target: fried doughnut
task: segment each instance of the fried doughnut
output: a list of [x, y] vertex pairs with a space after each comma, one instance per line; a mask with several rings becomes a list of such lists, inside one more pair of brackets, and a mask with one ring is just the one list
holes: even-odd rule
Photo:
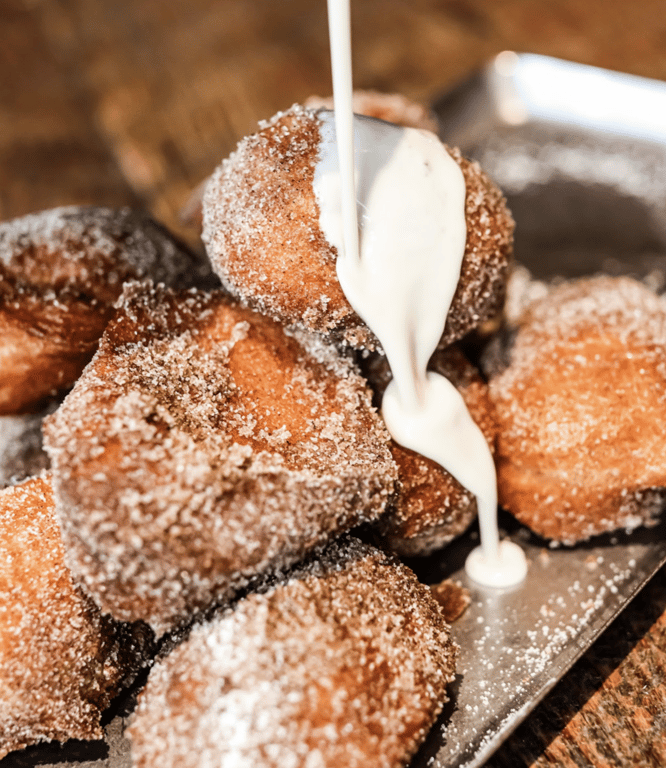
[[[354, 90], [353, 95], [353, 108], [355, 113], [376, 118], [399, 125], [427, 130], [437, 133], [438, 127], [436, 115], [420, 104], [412, 101], [399, 94], [386, 94], [374, 91]], [[193, 190], [180, 213], [181, 221], [187, 225], [197, 227], [200, 232], [203, 224], [203, 197], [208, 179], [206, 179]], [[316, 96], [310, 96], [305, 103], [305, 107], [333, 109], [333, 97], [324, 98]]]
[[[398, 468], [397, 494], [388, 510], [373, 526], [383, 542], [398, 554], [406, 556], [427, 555], [444, 546], [466, 530], [478, 513], [475, 496], [466, 489], [448, 472], [434, 461], [402, 446], [391, 440], [391, 451]], [[436, 352], [428, 367], [449, 379], [460, 392], [474, 421], [478, 423], [493, 453], [497, 429], [486, 385], [479, 373], [458, 348], [454, 346]], [[375, 354], [363, 363], [364, 371], [376, 394], [376, 404], [381, 405], [382, 396], [392, 377], [385, 357]]]
[[[314, 172], [320, 144], [320, 122], [316, 111], [295, 106], [262, 125], [258, 133], [243, 140], [233, 154], [214, 173], [204, 195], [204, 239], [211, 262], [226, 288], [245, 303], [290, 327], [298, 327], [359, 349], [377, 349], [378, 341], [349, 304], [336, 278], [336, 249], [328, 243], [319, 225], [319, 208], [313, 189]], [[505, 279], [512, 245], [513, 222], [500, 192], [475, 164], [463, 159], [457, 150], [448, 150], [460, 167], [466, 183], [467, 240], [460, 278], [447, 319], [441, 345], [446, 346], [497, 313], [503, 304]]]
[[41, 741], [103, 738], [99, 714], [140, 668], [150, 647], [149, 629], [139, 626], [121, 626], [101, 615], [95, 605], [74, 584], [65, 563], [49, 479], [43, 476], [0, 491], [0, 759], [9, 752]]
[[289, 336], [275, 322], [234, 304], [222, 292], [173, 294], [164, 288], [148, 291], [136, 284], [127, 290], [120, 310], [105, 332], [98, 352], [59, 410], [45, 424], [45, 444], [52, 461], [59, 514], [73, 569], [102, 608], [121, 620], [145, 619], [159, 635], [196, 611], [228, 596], [254, 574], [294, 562], [313, 548], [359, 523], [375, 519], [386, 507], [397, 473], [388, 447], [389, 435], [371, 405], [371, 393], [351, 362], [330, 346]]
[[46, 398], [71, 386], [93, 354], [100, 336], [113, 311], [113, 305], [127, 280], [147, 277], [172, 285], [190, 285], [203, 279], [204, 269], [195, 257], [174, 241], [166, 231], [146, 216], [122, 209], [66, 207], [29, 215], [0, 224], [0, 415], [21, 413], [37, 409]]
[[446, 687], [453, 679], [456, 650], [442, 615], [428, 588], [418, 583], [411, 571], [353, 538], [337, 545], [266, 593], [250, 595], [227, 612], [194, 629], [188, 640], [152, 669], [128, 730], [135, 768], [192, 768], [227, 765], [239, 768], [280, 768], [304, 766], [359, 768], [404, 766], [425, 736], [446, 699]]
[[[370, 90], [354, 90], [352, 97], [352, 106], [354, 113], [376, 118], [402, 126], [422, 129], [438, 133], [438, 124], [436, 115], [422, 105], [407, 98], [400, 94], [388, 94]], [[332, 110], [334, 106], [333, 96], [328, 97], [310, 96], [305, 103], [306, 108], [316, 109], [323, 108]]]
[[527, 307], [520, 319], [513, 343], [505, 352], [506, 369], [491, 376], [488, 390], [495, 404], [498, 427], [497, 455], [499, 500], [502, 505], [538, 534], [568, 545], [600, 533], [655, 523], [666, 496], [666, 438], [663, 427], [666, 416], [666, 301], [641, 284], [627, 278], [596, 277], [563, 284]]

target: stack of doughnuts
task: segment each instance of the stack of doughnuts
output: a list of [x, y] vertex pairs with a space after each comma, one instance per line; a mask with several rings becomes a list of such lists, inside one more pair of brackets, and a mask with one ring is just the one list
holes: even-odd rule
[[[223, 278], [224, 291], [200, 287], [205, 270], [151, 223], [124, 211], [60, 209], [6, 224], [2, 260], [5, 356], [14, 355], [4, 389], [7, 415], [35, 412], [71, 387], [43, 428], [51, 474], [30, 482], [48, 483], [58, 520], [58, 542], [76, 587], [114, 627], [136, 627], [176, 647], [153, 672], [174, 686], [170, 701], [182, 699], [179, 680], [210, 675], [211, 692], [227, 677], [224, 667], [209, 667], [199, 649], [232, 632], [231, 645], [222, 653], [240, 663], [240, 654], [256, 647], [256, 669], [235, 670], [235, 681], [209, 711], [209, 692], [186, 709], [192, 724], [173, 751], [175, 765], [185, 754], [196, 754], [191, 739], [256, 682], [265, 688], [278, 684], [264, 702], [252, 693], [237, 737], [247, 743], [215, 744], [219, 760], [244, 754], [254, 766], [263, 752], [254, 725], [270, 714], [282, 741], [282, 756], [320, 751], [327, 763], [405, 765], [446, 701], [445, 687], [453, 678], [455, 652], [441, 608], [407, 569], [369, 544], [341, 538], [351, 528], [375, 526], [373, 535], [386, 541], [413, 534], [419, 540], [413, 549], [431, 550], [462, 530], [473, 517], [474, 499], [460, 487], [439, 493], [437, 486], [456, 483], [417, 457], [401, 458], [376, 409], [388, 372], [380, 373], [381, 349], [347, 303], [332, 272], [335, 254], [318, 230], [313, 198], [302, 182], [279, 193], [270, 183], [254, 201], [274, 206], [267, 219], [277, 226], [252, 235], [255, 258], [268, 258], [256, 269], [239, 248], [233, 275], [261, 273], [261, 291], [236, 290], [220, 262], [217, 238], [234, 238], [233, 223], [245, 217], [245, 233], [254, 220], [245, 189], [219, 221], [221, 199], [231, 200], [218, 174], [209, 183], [205, 234], [212, 265]], [[466, 209], [471, 222], [462, 279], [441, 348], [501, 308], [513, 225], [499, 193], [477, 168], [453, 154], [471, 184]], [[229, 172], [249, 148], [270, 142], [290, 123], [294, 130], [286, 142], [277, 144], [284, 157], [274, 156], [280, 186], [294, 156], [290, 141], [297, 141], [302, 163], [309, 164], [316, 150], [317, 111], [295, 108], [260, 128], [225, 166]], [[442, 352], [442, 367], [453, 370], [493, 436], [480, 380], [458, 351]], [[163, 695], [151, 680], [133, 727], [136, 761], [151, 765], [162, 751], [153, 740], [145, 750], [152, 697]], [[32, 727], [22, 744], [49, 738], [97, 737], [100, 730]], [[264, 182], [260, 152], [242, 172], [258, 191]], [[292, 718], [285, 698], [301, 702], [301, 726], [288, 734], [280, 724]], [[300, 265], [300, 277], [284, 284], [278, 282], [280, 258]], [[35, 364], [53, 375], [28, 374], [21, 349], [32, 344]], [[282, 231], [283, 249], [270, 242], [285, 221], [285, 204], [295, 231]], [[433, 516], [425, 499], [430, 491], [450, 512]], [[312, 292], [325, 285], [332, 324]], [[407, 509], [422, 516], [422, 525], [405, 525]], [[379, 358], [374, 366], [366, 359], [365, 374], [358, 361], [371, 351]], [[413, 459], [421, 475], [416, 483], [409, 482]], [[307, 273], [311, 292], [298, 293]], [[456, 497], [464, 497], [461, 515], [454, 510]]]
[[[0, 636], [0, 683], [12, 692], [0, 714], [0, 754], [44, 739], [99, 738], [99, 712], [145, 662], [154, 636], [163, 643], [129, 729], [134, 765], [344, 766], [405, 766], [443, 707], [457, 654], [440, 605], [396, 557], [432, 554], [464, 531], [476, 516], [476, 497], [441, 466], [392, 440], [378, 412], [392, 375], [380, 342], [346, 299], [336, 276], [336, 250], [324, 234], [312, 182], [322, 134], [318, 109], [297, 106], [260, 125], [215, 172], [206, 186], [202, 211], [204, 244], [222, 289], [212, 287], [210, 270], [147, 217], [108, 209], [58, 209], [0, 225], [0, 396], [7, 458], [0, 501], [0, 549], [6, 551], [0, 609], [9, 620]], [[562, 543], [654, 521], [666, 487], [659, 419], [666, 401], [665, 302], [635, 282], [602, 278], [552, 287], [533, 283], [521, 272], [510, 281], [509, 311], [482, 358], [485, 378], [465, 355], [464, 337], [502, 314], [511, 259], [513, 222], [502, 195], [479, 167], [446, 148], [465, 180], [464, 214], [467, 234], [458, 285], [430, 369], [452, 381], [497, 460], [500, 502], [540, 535]], [[46, 671], [15, 674], [17, 654], [49, 655], [45, 625], [69, 623]], [[359, 108], [408, 123], [428, 116], [404, 103], [364, 93]], [[22, 550], [36, 540], [53, 575], [38, 583], [35, 564], [11, 543], [17, 531]], [[14, 600], [25, 584], [49, 608], [39, 617]], [[29, 677], [38, 680], [25, 707], [19, 706]], [[43, 453], [35, 438], [45, 409]], [[48, 468], [48, 472], [16, 486], [16, 480]]]
[[0, 699], [0, 755], [39, 741], [101, 738], [100, 715], [115, 695], [135, 677], [151, 655], [152, 633], [145, 624], [123, 624], [102, 613], [67, 566], [50, 474], [42, 474], [50, 462], [42, 446], [41, 424], [92, 357], [125, 284], [131, 280], [156, 280], [170, 284], [198, 284], [205, 281], [209, 268], [148, 217], [125, 209], [69, 207], [33, 214], [0, 224], [0, 486], [8, 486], [0, 492]]
[[[350, 305], [336, 277], [336, 249], [327, 241], [319, 222], [319, 206], [313, 190], [314, 167], [319, 149], [321, 125], [317, 111], [295, 107], [270, 121], [256, 134], [242, 141], [234, 154], [219, 167], [210, 180], [204, 200], [204, 239], [211, 262], [226, 289], [240, 301], [286, 326], [326, 340], [343, 349], [354, 351], [367, 371], [378, 407], [386, 385], [375, 369], [387, 363], [377, 338]], [[490, 403], [485, 396], [485, 384], [475, 375], [472, 364], [459, 352], [451, 352], [451, 345], [501, 311], [512, 248], [513, 222], [501, 194], [479, 167], [449, 148], [450, 155], [460, 167], [466, 186], [464, 213], [468, 231], [460, 276], [439, 345], [452, 362], [446, 365], [457, 387], [468, 392], [468, 399], [491, 447], [495, 437]], [[475, 501], [450, 475], [433, 463], [391, 443], [398, 468], [403, 467], [389, 517], [385, 516], [378, 530], [394, 549], [404, 554], [425, 554], [441, 546], [463, 531], [476, 515]], [[371, 352], [380, 359], [373, 366], [364, 364]]]
[[[335, 253], [320, 229], [310, 173], [319, 143], [318, 111], [295, 107], [262, 126], [258, 134], [246, 139], [210, 180], [204, 202], [204, 239], [211, 262], [228, 294], [127, 287], [97, 353], [58, 411], [47, 422], [46, 435], [63, 534], [75, 573], [98, 604], [121, 621], [147, 621], [158, 635], [175, 629], [209, 606], [230, 599], [257, 576], [292, 565], [316, 548], [356, 526], [382, 520], [376, 533], [404, 553], [429, 552], [462, 531], [474, 517], [474, 499], [452, 477], [432, 463], [402, 451], [390, 438], [371, 401], [382, 397], [379, 384], [374, 392], [353, 361], [358, 354], [381, 353], [376, 339], [346, 301], [335, 276]], [[451, 151], [467, 182], [465, 209], [468, 233], [460, 279], [440, 344], [443, 349], [501, 308], [511, 244], [512, 221], [499, 192], [478, 168]], [[483, 384], [460, 352], [443, 354], [484, 425], [488, 442], [494, 441], [493, 422]]]
[[[445, 629], [443, 613], [431, 593], [416, 584], [413, 575], [374, 549], [347, 539], [258, 592], [250, 583], [251, 594], [193, 628], [191, 636], [153, 669], [129, 732], [136, 765], [227, 764], [268, 767], [292, 764], [405, 765], [445, 701], [445, 685], [452, 680], [455, 650]], [[424, 554], [442, 546], [467, 527], [475, 514], [475, 500], [447, 471], [393, 442], [370, 403], [379, 404], [390, 375], [379, 342], [349, 304], [338, 283], [335, 270], [336, 253], [321, 230], [312, 182], [321, 124], [316, 111], [296, 107], [264, 124], [257, 135], [247, 138], [211, 178], [203, 202], [204, 239], [211, 262], [232, 300], [235, 314], [261, 324], [334, 361], [338, 373], [345, 364], [345, 390], [362, 373], [355, 412], [368, 408], [360, 431], [348, 423], [348, 406], [335, 413], [335, 426], [318, 427], [317, 456], [324, 459], [333, 450], [338, 487], [304, 526], [281, 502], [280, 487], [270, 488], [271, 497], [301, 532], [300, 558], [312, 552], [304, 534], [311, 529], [318, 540], [348, 528], [347, 518], [337, 516], [352, 465], [345, 451], [350, 447], [365, 481], [375, 482], [376, 515], [356, 479], [352, 503], [374, 536], [403, 554]], [[500, 310], [509, 260], [513, 223], [500, 194], [478, 168], [451, 151], [466, 181], [465, 214], [468, 232], [461, 276], [433, 366], [450, 375], [479, 420], [489, 444], [494, 442], [495, 426], [485, 384], [454, 342]], [[288, 390], [263, 371], [240, 370], [241, 341], [229, 342], [234, 391], [246, 390], [254, 372], [270, 390], [273, 406], [266, 411], [273, 418]], [[249, 566], [247, 539], [258, 556], [263, 554], [265, 537], [251, 514], [243, 513], [244, 531], [234, 550]], [[68, 404], [52, 420], [46, 440], [55, 464], [71, 465], [82, 446], [72, 443], [71, 452], [55, 458], [65, 440], [51, 433], [51, 424], [72, 436], [61, 416]], [[256, 448], [256, 431], [270, 432], [253, 408], [251, 425], [244, 414], [234, 442]], [[294, 562], [288, 547], [278, 541], [270, 572]], [[290, 440], [299, 434], [283, 413], [271, 426], [284, 428]], [[141, 515], [134, 515], [137, 546], [147, 550]], [[159, 546], [162, 557], [182, 530], [191, 541], [192, 525], [178, 526], [178, 534]], [[264, 446], [291, 462], [293, 446]], [[213, 535], [205, 536], [214, 550], [203, 562], [214, 564], [220, 548]], [[314, 477], [300, 493], [300, 505], [309, 506]], [[74, 536], [89, 536], [90, 525], [76, 522]], [[219, 324], [206, 312], [206, 340]], [[105, 601], [116, 586], [91, 587]], [[274, 530], [274, 539], [281, 533], [269, 509], [262, 512]], [[286, 354], [281, 349], [273, 365], [285, 368]], [[363, 455], [369, 457], [373, 473], [358, 463]], [[376, 452], [372, 458], [362, 438], [363, 431]], [[108, 463], [97, 440], [94, 456]], [[153, 425], [165, 418], [153, 405]], [[90, 409], [71, 399], [74, 413]], [[167, 706], [174, 717], [165, 721], [161, 714]], [[98, 431], [84, 423], [81, 435]], [[224, 518], [233, 513], [233, 501], [225, 507]], [[172, 593], [180, 598], [188, 591], [182, 586]], [[192, 413], [186, 428], [198, 427]], [[114, 364], [114, 379], [125, 385]], [[297, 388], [290, 384], [292, 407]], [[152, 394], [158, 376], [150, 378]]]

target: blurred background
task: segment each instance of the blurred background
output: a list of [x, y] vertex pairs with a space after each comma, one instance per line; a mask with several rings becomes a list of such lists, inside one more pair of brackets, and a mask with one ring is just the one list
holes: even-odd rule
[[[191, 243], [196, 243], [196, 231], [178, 218], [193, 189], [257, 122], [312, 95], [331, 93], [325, 0], [0, 0], [0, 219], [68, 203], [129, 204], [145, 208]], [[352, 0], [355, 87], [399, 92], [427, 103], [477, 69], [488, 58], [505, 49], [545, 54], [666, 80], [666, 17], [664, 0], [549, 0]]]

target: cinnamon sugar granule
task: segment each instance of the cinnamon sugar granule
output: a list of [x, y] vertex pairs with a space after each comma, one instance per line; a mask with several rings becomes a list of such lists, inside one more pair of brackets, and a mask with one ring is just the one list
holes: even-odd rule
[[437, 584], [429, 585], [434, 598], [438, 603], [447, 622], [452, 623], [456, 621], [465, 611], [471, 602], [471, 596], [470, 591], [459, 582], [455, 582], [449, 579], [445, 579]]

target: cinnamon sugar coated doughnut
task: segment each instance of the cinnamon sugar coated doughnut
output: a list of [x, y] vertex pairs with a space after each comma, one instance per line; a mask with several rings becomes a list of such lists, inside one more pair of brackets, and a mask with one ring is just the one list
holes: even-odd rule
[[266, 593], [250, 595], [227, 612], [194, 629], [189, 639], [153, 668], [128, 730], [135, 768], [211, 768], [218, 765], [239, 768], [296, 768], [301, 766], [390, 768], [405, 765], [429, 730], [446, 699], [446, 687], [453, 679], [456, 650], [444, 619], [429, 590], [406, 568], [377, 551], [352, 539], [337, 544]]
[[222, 293], [187, 292], [180, 294], [134, 285], [127, 288], [120, 309], [104, 335], [97, 354], [55, 415], [45, 422], [45, 444], [52, 461], [58, 510], [73, 570], [103, 609], [121, 620], [144, 619], [160, 634], [216, 601], [225, 599], [257, 573], [295, 562], [313, 548], [357, 524], [375, 519], [384, 509], [393, 490], [396, 473], [384, 424], [371, 406], [371, 393], [350, 361], [319, 341], [288, 336], [275, 322], [240, 307]]
[[[436, 115], [422, 105], [410, 100], [399, 94], [389, 94], [373, 91], [354, 90], [353, 95], [353, 108], [355, 113], [376, 118], [399, 125], [427, 130], [437, 133], [438, 127]], [[207, 178], [193, 190], [180, 213], [181, 221], [187, 225], [194, 226], [201, 230], [203, 222], [203, 198], [207, 182]], [[333, 97], [324, 98], [312, 95], [305, 101], [305, 106], [312, 109], [324, 108], [333, 109]]]
[[526, 307], [519, 319], [515, 339], [505, 354], [507, 369], [493, 374], [488, 386], [498, 419], [498, 486], [500, 503], [539, 535], [570, 544], [600, 533], [654, 523], [666, 497], [666, 435], [663, 426], [666, 415], [666, 300], [630, 278], [599, 277], [565, 283]]
[[[477, 514], [476, 497], [461, 485], [452, 475], [434, 461], [402, 446], [391, 440], [391, 450], [398, 469], [397, 493], [394, 500], [387, 511], [374, 526], [387, 546], [399, 554], [407, 556], [426, 555], [444, 546], [466, 530]], [[444, 350], [437, 350], [428, 367], [446, 377], [459, 390], [472, 417], [479, 426], [493, 452], [497, 430], [493, 406], [488, 395], [487, 386], [473, 365], [455, 345]], [[373, 356], [364, 363], [364, 370], [381, 403], [381, 397], [392, 377], [385, 357]]]
[[112, 313], [113, 305], [127, 280], [148, 278], [171, 285], [191, 285], [201, 281], [206, 271], [195, 257], [182, 247], [161, 227], [145, 215], [123, 209], [64, 207], [29, 215], [0, 224], [0, 416], [38, 409], [43, 400], [72, 385], [94, 352], [99, 338]]
[[74, 584], [65, 564], [49, 478], [36, 478], [18, 486], [0, 491], [0, 758], [9, 752], [41, 741], [101, 738], [100, 715], [112, 699], [143, 665], [145, 653], [151, 648], [148, 628], [121, 626], [101, 615], [97, 607]]
[[[218, 168], [209, 182], [204, 198], [204, 239], [211, 262], [226, 288], [247, 304], [290, 327], [299, 327], [357, 348], [376, 349], [379, 342], [350, 306], [336, 278], [336, 249], [327, 242], [319, 222], [319, 208], [313, 188], [314, 173], [320, 146], [320, 121], [316, 111], [296, 106], [260, 125], [259, 132], [241, 141], [236, 151]], [[475, 163], [463, 159], [456, 149], [448, 151], [460, 167], [466, 184], [465, 213], [467, 224], [467, 239], [459, 283], [451, 305], [441, 343], [446, 346], [498, 312], [503, 302], [506, 273], [512, 246], [513, 222], [501, 194]]]

